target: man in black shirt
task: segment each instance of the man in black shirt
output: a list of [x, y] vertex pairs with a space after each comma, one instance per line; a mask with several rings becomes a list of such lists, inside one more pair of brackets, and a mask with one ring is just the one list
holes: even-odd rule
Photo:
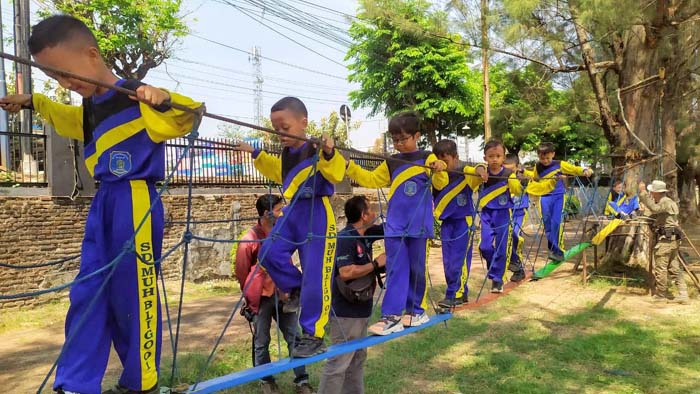
[[[372, 312], [373, 301], [372, 296], [349, 299], [346, 291], [341, 291], [338, 282], [343, 281], [342, 286], [356, 280], [365, 283], [368, 276], [372, 284], [379, 269], [385, 266], [386, 257], [383, 253], [375, 259], [372, 258], [372, 243], [384, 236], [382, 225], [373, 225], [376, 219], [376, 214], [365, 196], [354, 196], [345, 203], [345, 214], [348, 224], [338, 235], [332, 294], [332, 310], [330, 322], [330, 333], [332, 342], [336, 344], [366, 336], [369, 318]], [[367, 355], [366, 348], [354, 352], [331, 358], [326, 363], [320, 383], [319, 392], [326, 394], [364, 394], [364, 380], [363, 365]]]

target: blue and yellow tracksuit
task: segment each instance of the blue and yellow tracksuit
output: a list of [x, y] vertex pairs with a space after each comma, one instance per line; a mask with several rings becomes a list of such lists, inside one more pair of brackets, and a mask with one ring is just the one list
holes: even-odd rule
[[514, 172], [503, 167], [499, 173], [492, 173], [489, 169], [489, 179], [484, 185], [480, 193], [479, 207], [481, 211], [481, 236], [480, 251], [487, 263], [488, 269], [488, 278], [495, 282], [503, 283], [505, 279], [505, 271], [510, 261], [512, 250], [512, 217], [513, 201], [510, 195], [521, 195], [522, 187]]
[[[268, 238], [262, 245], [259, 254], [260, 262], [280, 290], [288, 293], [300, 288], [301, 309], [299, 322], [304, 333], [320, 338], [324, 337], [324, 328], [328, 321], [331, 304], [331, 284], [336, 245], [336, 226], [335, 217], [329, 199], [334, 193], [335, 185], [343, 179], [345, 172], [345, 159], [335, 151], [330, 155], [317, 154], [318, 149], [312, 144], [308, 142], [297, 148], [284, 147], [280, 157], [258, 150], [253, 153], [255, 167], [267, 178], [282, 185], [284, 197], [292, 203], [283, 209], [283, 216], [277, 221]], [[289, 261], [295, 250], [298, 250], [301, 263], [301, 272]]]
[[540, 202], [539, 206], [544, 228], [548, 243], [548, 250], [557, 255], [563, 255], [564, 251], [563, 228], [564, 223], [563, 218], [565, 187], [563, 181], [558, 177], [563, 174], [568, 175], [583, 176], [584, 169], [564, 161], [553, 160], [547, 167], [538, 162], [534, 170], [534, 179], [529, 182], [526, 192], [533, 196], [540, 196]]
[[523, 225], [527, 222], [529, 205], [529, 195], [524, 192], [520, 195], [512, 195], [514, 205], [512, 213], [513, 221], [512, 225], [513, 229], [513, 240], [511, 257], [509, 265], [509, 269], [514, 272], [516, 272], [524, 268], [524, 262], [523, 247], [524, 243], [523, 230]]
[[[54, 388], [86, 394], [99, 394], [112, 343], [124, 367], [119, 384], [132, 390], [147, 390], [156, 386], [158, 379], [161, 339], [161, 319], [159, 298], [156, 280], [159, 268], [154, 262], [160, 259], [163, 234], [163, 210], [154, 183], [164, 178], [165, 158], [164, 141], [190, 133], [195, 118], [193, 114], [163, 106], [150, 107], [112, 89], [103, 94], [84, 99], [81, 107], [56, 103], [41, 94], [33, 94], [32, 105], [53, 126], [59, 135], [84, 142], [87, 170], [101, 183], [89, 210], [82, 247], [79, 279], [111, 263], [124, 249], [127, 243], [134, 239], [135, 252], [128, 252], [117, 262], [112, 276], [102, 293], [97, 293], [111, 269], [73, 286], [70, 292], [70, 305], [65, 324], [66, 337], [74, 337], [64, 345], [64, 352], [58, 363]], [[171, 92], [171, 101], [196, 109], [201, 104]], [[133, 80], [119, 80], [117, 85], [134, 90], [143, 83]], [[143, 224], [134, 237], [135, 231], [143, 220]], [[97, 296], [93, 308], [88, 307]]]
[[433, 192], [435, 208], [434, 215], [441, 225], [442, 251], [445, 278], [447, 286], [445, 295], [446, 299], [461, 298], [468, 293], [468, 279], [471, 265], [472, 245], [470, 245], [470, 228], [474, 213], [473, 192], [477, 190], [482, 181], [473, 167], [463, 165], [459, 170], [466, 175], [461, 175], [450, 172], [448, 185], [441, 190]]
[[[408, 313], [419, 314], [423, 312], [426, 305], [427, 240], [434, 236], [433, 221], [433, 205], [430, 193], [431, 187], [440, 190], [448, 184], [448, 172], [440, 172], [432, 174], [430, 169], [398, 161], [388, 160], [379, 165], [375, 170], [369, 171], [350, 161], [346, 174], [363, 187], [378, 188], [389, 186], [387, 217], [385, 225], [385, 246], [387, 257], [387, 269], [386, 292], [382, 306], [382, 316], [401, 315], [404, 310]], [[429, 151], [419, 150], [414, 152], [394, 154], [392, 157], [422, 165], [427, 165], [439, 159]]]
[[604, 213], [606, 215], [616, 216], [617, 214], [622, 213], [629, 215], [640, 208], [638, 196], [629, 197], [624, 193], [616, 193], [612, 190], [608, 196]]

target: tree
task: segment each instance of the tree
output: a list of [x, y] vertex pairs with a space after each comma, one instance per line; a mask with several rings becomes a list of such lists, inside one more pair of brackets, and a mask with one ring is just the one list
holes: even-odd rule
[[347, 125], [340, 119], [339, 115], [336, 111], [332, 111], [328, 117], [321, 118], [318, 124], [314, 121], [310, 121], [306, 131], [307, 135], [311, 137], [321, 137], [323, 133], [326, 133], [334, 139], [335, 144], [341, 147], [349, 147], [350, 145], [348, 132], [358, 129], [360, 124], [359, 122], [351, 122]]
[[[189, 31], [185, 22], [180, 14], [181, 0], [51, 0], [57, 10], [77, 17], [87, 24], [95, 34], [103, 56], [110, 67], [114, 69], [117, 75], [123, 78], [143, 79], [150, 70], [158, 66], [165, 60], [170, 57], [180, 38], [185, 36]], [[49, 10], [44, 10], [42, 14], [50, 14]]]
[[446, 34], [447, 16], [444, 12], [431, 10], [428, 2], [423, 0], [361, 0], [358, 16], [351, 25], [350, 32], [353, 42], [347, 54], [350, 72], [349, 81], [360, 83], [360, 89], [349, 93], [354, 107], [366, 106], [370, 108], [372, 116], [381, 113], [389, 116], [405, 110], [414, 110], [421, 114], [427, 141], [432, 144], [439, 138], [462, 132], [460, 127], [466, 123], [476, 124], [481, 114], [480, 78], [467, 64], [468, 59], [461, 45], [425, 33]]

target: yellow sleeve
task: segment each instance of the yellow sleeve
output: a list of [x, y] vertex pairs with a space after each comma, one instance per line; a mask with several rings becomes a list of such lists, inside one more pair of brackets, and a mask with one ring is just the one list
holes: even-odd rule
[[534, 170], [523, 169], [523, 174], [526, 178], [527, 177], [531, 179], [534, 179], [536, 174]]
[[55, 128], [57, 134], [64, 137], [83, 141], [83, 106], [75, 106], [58, 103], [41, 94], [32, 94], [32, 107], [50, 124]]
[[257, 156], [254, 160], [254, 166], [261, 174], [277, 184], [282, 184], [282, 173], [281, 158], [278, 156], [269, 154], [264, 151], [260, 151]]
[[[143, 103], [139, 103], [141, 114], [146, 126], [147, 133], [154, 142], [159, 143], [171, 139], [184, 136], [191, 132], [196, 115], [193, 113], [177, 109], [170, 108], [162, 112], [151, 106]], [[193, 109], [199, 108], [202, 104], [184, 96], [172, 92], [168, 92], [171, 97], [171, 102], [186, 106], [187, 107]]]
[[508, 187], [510, 192], [512, 196], [520, 196], [523, 192], [523, 190], [522, 185], [520, 181], [517, 177], [515, 173], [514, 173], [509, 176], [508, 181]]
[[371, 188], [381, 188], [390, 186], [391, 179], [389, 169], [386, 161], [382, 162], [377, 168], [371, 171], [365, 169], [350, 160], [346, 172], [348, 176], [361, 186]]
[[473, 190], [477, 190], [483, 182], [482, 178], [476, 173], [476, 167], [466, 166], [465, 165], [464, 170], [465, 178], [469, 187]]
[[[432, 175], [432, 184], [433, 188], [437, 190], [441, 190], [449, 184], [449, 176], [447, 171], [442, 171], [436, 172]], [[427, 158], [424, 165], [429, 165], [434, 162], [439, 160], [435, 154], [431, 153]], [[429, 177], [432, 170], [426, 168], [426, 172]], [[445, 168], [447, 168], [446, 164], [443, 162]]]
[[613, 207], [610, 204], [612, 200], [612, 193], [609, 193], [608, 196], [604, 212], [605, 215], [614, 215], [617, 213]]
[[581, 167], [576, 166], [569, 163], [565, 161], [561, 161], [560, 164], [560, 168], [562, 173], [568, 175], [584, 176], [584, 169]]
[[320, 159], [318, 163], [318, 169], [326, 180], [334, 184], [336, 184], [342, 181], [345, 174], [345, 159], [338, 151], [334, 149], [331, 158], [328, 160], [325, 159], [325, 155], [322, 151], [320, 154]]

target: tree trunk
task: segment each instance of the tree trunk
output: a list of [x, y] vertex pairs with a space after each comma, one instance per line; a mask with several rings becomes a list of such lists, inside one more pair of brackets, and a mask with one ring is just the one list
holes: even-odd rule
[[487, 18], [488, 12], [488, 0], [481, 0], [481, 36], [482, 40], [481, 44], [482, 50], [482, 63], [483, 83], [484, 123], [484, 141], [489, 141], [492, 135], [490, 121], [490, 99], [489, 76], [489, 44]]

